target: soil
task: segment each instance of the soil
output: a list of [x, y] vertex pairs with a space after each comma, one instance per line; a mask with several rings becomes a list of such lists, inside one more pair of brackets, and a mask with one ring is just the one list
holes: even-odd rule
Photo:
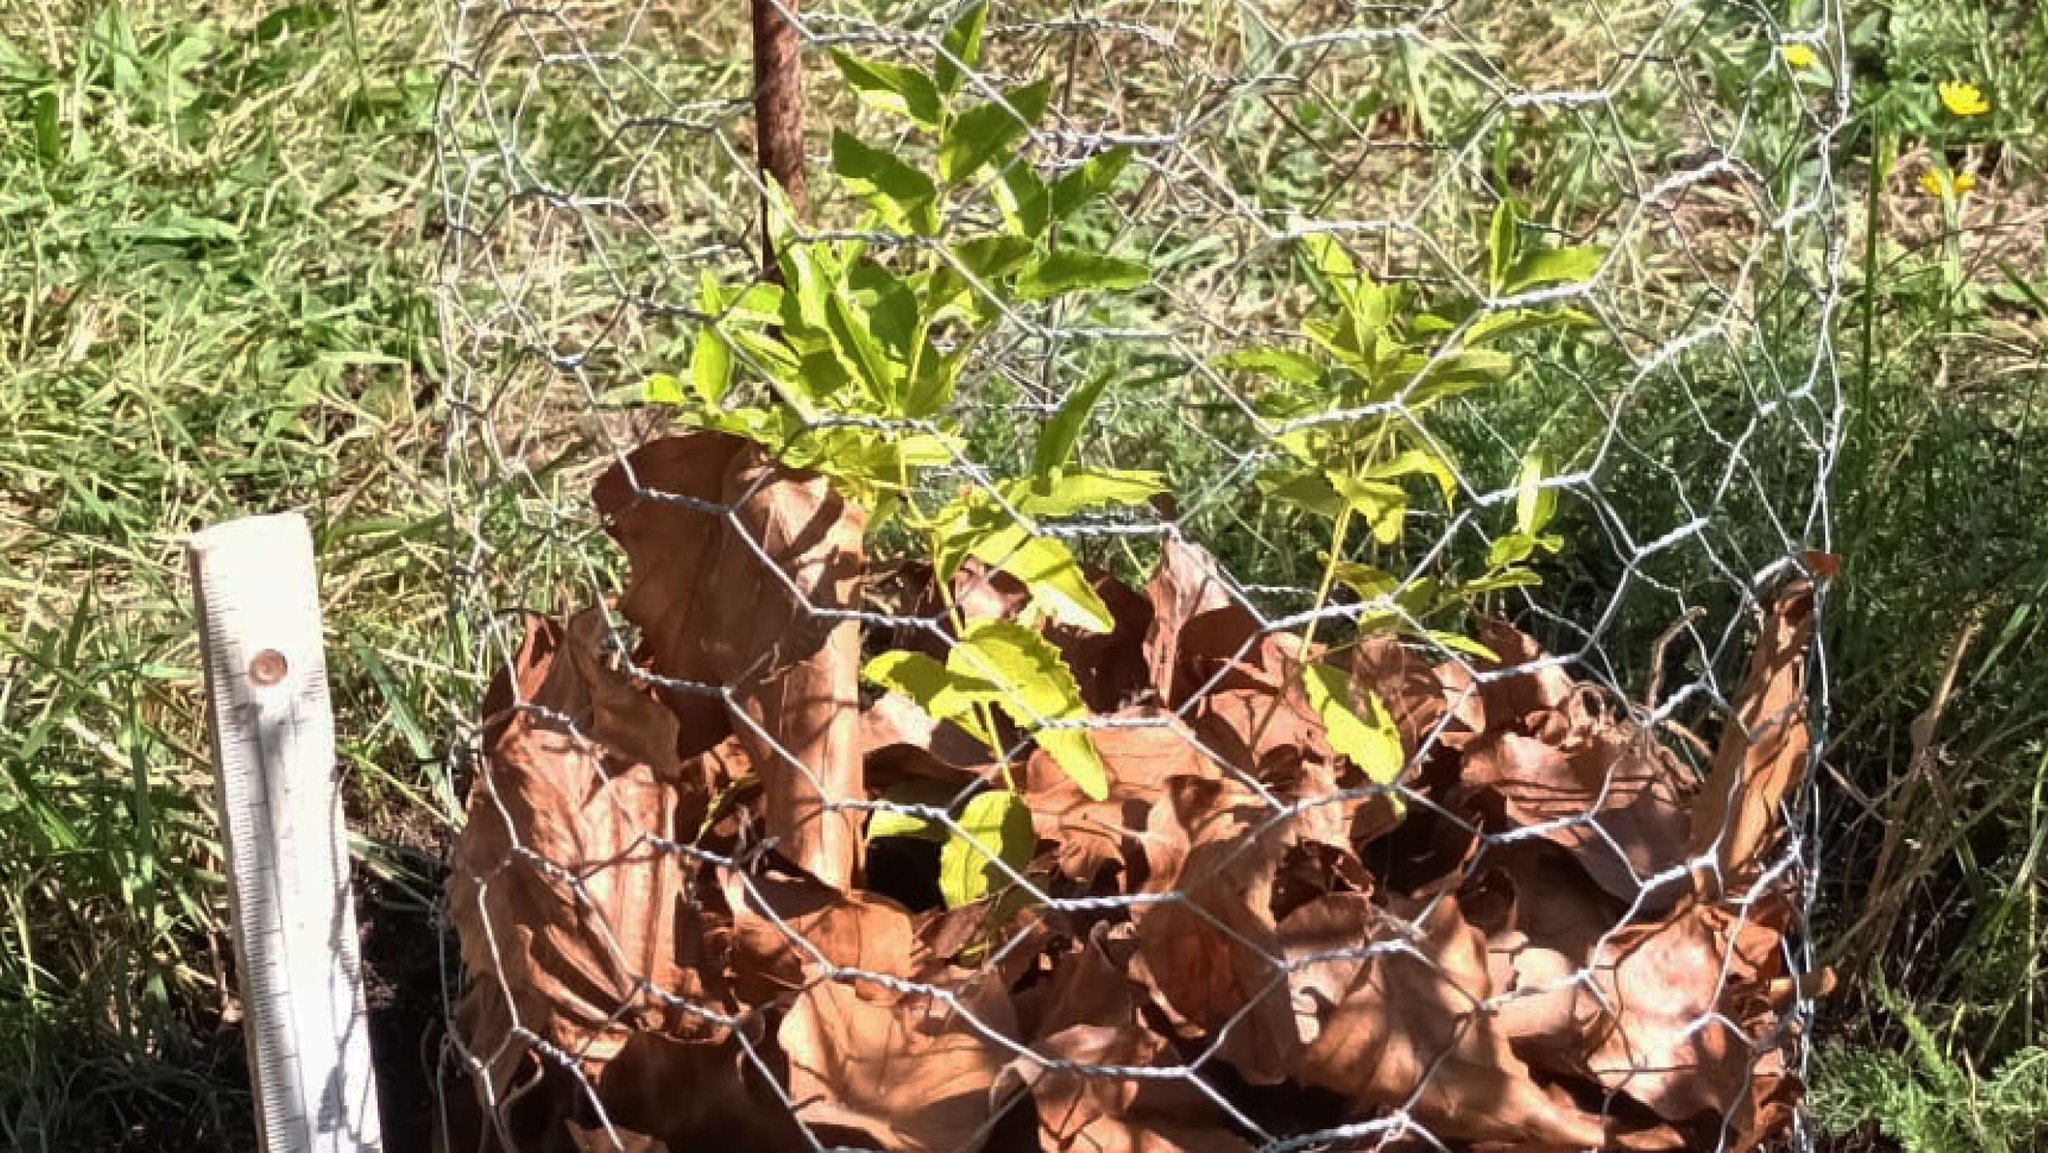
[[[396, 885], [358, 873], [358, 907], [365, 1004], [370, 1020], [370, 1041], [376, 1073], [385, 1153], [431, 1153], [434, 1109], [431, 1072], [443, 1031], [443, 948], [449, 949], [448, 964], [454, 966], [453, 939], [444, 934], [435, 910]], [[439, 867], [433, 865], [432, 890], [440, 889]]]

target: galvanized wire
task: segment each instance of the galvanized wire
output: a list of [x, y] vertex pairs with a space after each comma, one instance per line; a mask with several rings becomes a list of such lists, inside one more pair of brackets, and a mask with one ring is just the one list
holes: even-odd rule
[[[1841, 238], [1830, 154], [1848, 98], [1839, 9], [1831, 0], [1784, 6], [1663, 0], [1394, 4], [1237, 0], [999, 0], [965, 91], [987, 98], [1034, 76], [1055, 76], [1053, 107], [1025, 148], [1032, 165], [1056, 175], [1113, 146], [1133, 149], [1134, 173], [1109, 200], [1104, 242], [1154, 264], [1152, 289], [1120, 307], [1013, 306], [968, 370], [953, 411], [972, 449], [930, 482], [995, 493], [1048, 414], [1103, 366], [1158, 372], [1165, 384], [1111, 393], [1082, 457], [1099, 466], [1161, 468], [1174, 480], [1174, 506], [1040, 526], [1093, 558], [1184, 538], [1212, 545], [1264, 634], [1337, 627], [1362, 610], [1317, 596], [1318, 539], [1281, 539], [1251, 509], [1256, 477], [1286, 431], [1214, 363], [1219, 350], [1298, 335], [1303, 290], [1289, 265], [1303, 235], [1334, 235], [1380, 281], [1480, 296], [1484, 312], [1563, 301], [1597, 322], [1586, 336], [1544, 346], [1501, 395], [1473, 397], [1428, 430], [1457, 462], [1462, 500], [1400, 557], [1410, 583], [1459, 550], [1483, 550], [1518, 491], [1512, 465], [1537, 444], [1554, 459], [1570, 537], [1559, 573], [1504, 606], [1567, 669], [1656, 727], [1723, 724], [1735, 705], [1762, 598], [1809, 552], [1829, 549], [1828, 481], [1842, 429], [1842, 399], [1832, 338]], [[563, 618], [618, 594], [624, 569], [589, 499], [593, 480], [666, 428], [664, 411], [638, 402], [650, 375], [680, 371], [706, 318], [695, 304], [701, 275], [742, 284], [758, 264], [764, 189], [752, 158], [752, 77], [742, 6], [595, 0], [442, 0], [446, 51], [437, 129], [444, 240], [438, 290], [450, 425], [446, 462], [453, 518], [471, 544], [453, 577], [459, 626], [484, 678], [514, 668], [529, 613]], [[1258, 1148], [1462, 1147], [1397, 1107], [1298, 1132], [1248, 1114], [1216, 1057], [1232, 1026], [1177, 1064], [1091, 1067], [1044, 1056], [940, 983], [834, 969], [831, 978], [932, 997], [1004, 1057], [1089, 1076], [1185, 1082]], [[963, 4], [836, 1], [786, 10], [804, 44], [814, 172], [832, 126], [888, 131], [836, 87], [827, 50], [927, 65]], [[1608, 253], [1590, 280], [1503, 300], [1472, 280], [1489, 212], [1509, 192], [1534, 198], [1557, 243], [1598, 244]], [[1792, 889], [1803, 918], [1822, 848], [1801, 799], [1750, 897]], [[775, 1097], [789, 1090], [740, 1014], [654, 986], [645, 995], [704, 1026], [730, 1030]], [[1048, 913], [1114, 914], [1182, 895], [1071, 896], [1005, 868]], [[727, 856], [651, 827], [642, 847], [686, 856], [751, 888], [759, 857]], [[584, 867], [514, 846], [502, 869], [549, 877], [571, 895], [591, 880]], [[1544, 828], [1487, 831], [1418, 790], [1406, 796], [1493, 847], [1542, 836]], [[508, 1000], [515, 1042], [574, 1077], [585, 1058], [524, 1027]], [[848, 808], [907, 812], [958, 832], [957, 808], [866, 800]], [[850, 228], [853, 209], [828, 193], [813, 201], [812, 229]], [[640, 682], [732, 702], [729, 690], [636, 670]], [[454, 1032], [444, 1063], [459, 1074], [492, 1065]], [[1399, 939], [1374, 938], [1342, 955], [1430, 957]], [[1795, 1053], [1812, 1015], [1804, 994], [1779, 1020]], [[1826, 658], [1816, 648], [1811, 724], [1825, 730]], [[1252, 783], [1277, 825], [1301, 819], [1304, 808]], [[499, 1132], [512, 1148], [557, 1148], [557, 1134]], [[1790, 972], [1809, 967], [1802, 925], [1785, 936]], [[592, 1091], [600, 1148], [624, 1141]], [[491, 982], [472, 972], [450, 975], [450, 999]], [[902, 629], [901, 616], [860, 612], [863, 628]], [[484, 717], [451, 719], [475, 750]]]

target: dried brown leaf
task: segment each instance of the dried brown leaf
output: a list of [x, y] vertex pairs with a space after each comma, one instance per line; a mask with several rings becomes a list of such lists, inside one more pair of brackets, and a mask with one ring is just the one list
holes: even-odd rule
[[1718, 909], [1688, 905], [1660, 924], [1623, 928], [1596, 952], [1591, 974], [1599, 996], [1584, 992], [1581, 1013], [1596, 1020], [1587, 1060], [1590, 1072], [1607, 1089], [1626, 1093], [1667, 1119], [1678, 1123], [1708, 1113], [1723, 1117], [1746, 1093], [1756, 1053], [1729, 1015], [1738, 987], [1755, 979], [1745, 966], [1729, 966], [1728, 914]]
[[1165, 783], [1173, 777], [1218, 777], [1218, 771], [1197, 746], [1191, 732], [1170, 714], [1155, 709], [1138, 708], [1113, 715], [1090, 735], [1108, 771], [1108, 795], [1101, 801], [1090, 800], [1051, 756], [1041, 749], [1033, 752], [1022, 772], [1022, 791], [1040, 841], [1053, 845], [1055, 865], [1063, 875], [1085, 884], [1095, 881], [1105, 866], [1123, 866], [1133, 846], [1147, 828], [1154, 803], [1165, 795]]
[[733, 981], [742, 1003], [756, 1006], [800, 989], [830, 969], [839, 968], [897, 977], [911, 976], [919, 953], [910, 913], [886, 897], [855, 890], [837, 890], [811, 877], [790, 873], [744, 877], [728, 870], [721, 879], [733, 920]]
[[1576, 684], [1548, 659], [1534, 640], [1500, 621], [1483, 620], [1479, 634], [1502, 660], [1481, 666], [1498, 677], [1478, 684], [1484, 728], [1460, 743], [1463, 755], [1458, 792], [1508, 827], [1541, 827], [1543, 836], [1572, 853], [1586, 873], [1606, 891], [1631, 902], [1641, 898], [1646, 912], [1661, 914], [1684, 893], [1681, 885], [1668, 885], [1644, 893], [1645, 883], [1684, 861], [1691, 774], [1643, 725], [1614, 706], [1593, 686]]
[[[1466, 748], [1461, 787], [1469, 792], [1482, 791], [1497, 799], [1509, 824], [1519, 827], [1544, 826], [1543, 836], [1571, 852], [1588, 875], [1609, 893], [1633, 902], [1650, 879], [1678, 865], [1684, 858], [1686, 820], [1683, 766], [1643, 728], [1625, 719], [1585, 731], [1564, 731], [1562, 745], [1516, 731], [1490, 731]], [[1644, 897], [1652, 911], [1663, 911], [1682, 891], [1674, 885]]]
[[828, 1145], [843, 1135], [899, 1153], [972, 1153], [982, 1142], [995, 1113], [994, 1085], [1009, 1056], [1008, 1049], [983, 1031], [1012, 1036], [1016, 1026], [1006, 995], [992, 982], [955, 991], [960, 1008], [928, 995], [901, 992], [864, 982], [861, 986], [821, 979], [797, 994], [780, 1026], [777, 1040], [788, 1061], [788, 1096], [797, 1117]]
[[1715, 899], [1724, 887], [1745, 885], [1758, 875], [1761, 857], [1783, 829], [1782, 807], [1803, 776], [1811, 747], [1807, 720], [1806, 661], [1812, 635], [1815, 591], [1811, 581], [1801, 578], [1788, 583], [1773, 600], [1736, 706], [1736, 715], [1724, 726], [1710, 775], [1696, 796], [1690, 818], [1690, 852], [1695, 855], [1713, 852], [1719, 869], [1696, 871], [1695, 881], [1704, 899]]
[[1113, 938], [1107, 926], [1099, 925], [1091, 937], [1057, 963], [1044, 998], [1048, 1009], [1033, 1050], [1047, 1061], [1021, 1057], [1012, 1062], [997, 1090], [1000, 1097], [1019, 1083], [1029, 1085], [1037, 1106], [1042, 1150], [1051, 1153], [1239, 1153], [1247, 1147], [1232, 1134], [1215, 1104], [1187, 1082], [1089, 1073], [1110, 1066], [1157, 1069], [1182, 1063], [1170, 1043], [1147, 1026], [1139, 1009], [1146, 990], [1128, 975], [1130, 942]]
[[[504, 684], [530, 686], [531, 694], [492, 732], [448, 885], [471, 987], [458, 1013], [470, 1049], [494, 1055], [492, 1089], [502, 1091], [524, 1048], [513, 1022], [599, 1071], [640, 1028], [699, 1038], [717, 1031], [647, 993], [641, 979], [677, 997], [716, 1006], [724, 1000], [725, 929], [686, 899], [688, 861], [659, 843], [701, 819], [706, 803], [701, 775], [685, 774], [675, 762], [672, 718], [647, 693], [607, 667], [597, 654], [606, 619], [594, 609], [561, 628], [536, 619]], [[632, 750], [658, 763], [633, 760], [621, 750]]]
[[1154, 807], [1144, 843], [1149, 872], [1142, 890], [1149, 894], [1176, 894], [1176, 899], [1133, 907], [1132, 916], [1145, 965], [1163, 1002], [1180, 1017], [1220, 1037], [1219, 1055], [1252, 1084], [1274, 1084], [1289, 1075], [1301, 1047], [1276, 964], [1280, 954], [1271, 901], [1280, 860], [1296, 837], [1288, 822], [1275, 819], [1276, 810], [1234, 781], [1181, 777], [1168, 781], [1168, 799]]
[[[573, 1113], [597, 1115], [570, 1121], [566, 1127], [576, 1149], [599, 1153], [680, 1153], [690, 1150], [723, 1147], [757, 1153], [799, 1153], [812, 1148], [788, 1110], [769, 1091], [734, 1037], [717, 1042], [685, 1042], [654, 1033], [635, 1033], [592, 1084], [596, 1107], [580, 1101]], [[573, 1092], [575, 1099], [585, 1096], [579, 1085]]]
[[783, 467], [746, 442], [711, 431], [653, 441], [602, 475], [594, 499], [629, 560], [630, 580], [619, 608], [644, 634], [636, 659], [663, 677], [721, 688], [730, 709], [718, 698], [671, 686], [664, 694], [677, 717], [685, 753], [711, 747], [730, 730], [738, 735], [764, 784], [763, 819], [782, 852], [816, 877], [836, 885], [851, 884], [858, 863], [858, 813], [826, 808], [833, 802], [864, 799], [858, 713], [859, 625], [851, 616], [829, 616], [858, 609], [865, 511], [839, 497], [822, 476]]
[[1482, 937], [1461, 919], [1454, 898], [1437, 901], [1410, 937], [1399, 923], [1356, 894], [1334, 894], [1301, 907], [1279, 929], [1291, 964], [1290, 987], [1304, 1035], [1311, 1038], [1297, 1072], [1302, 1083], [1339, 1092], [1364, 1108], [1407, 1108], [1434, 1136], [1487, 1141], [1546, 1141], [1583, 1147], [1603, 1144], [1606, 1132], [1600, 1120], [1552, 1098], [1531, 1076], [1483, 1006], [1490, 991]]
[[926, 778], [964, 786], [969, 778], [983, 775], [992, 765], [990, 750], [953, 723], [937, 721], [906, 697], [892, 693], [881, 696], [861, 714], [859, 739], [869, 787], [880, 787], [907, 776]]

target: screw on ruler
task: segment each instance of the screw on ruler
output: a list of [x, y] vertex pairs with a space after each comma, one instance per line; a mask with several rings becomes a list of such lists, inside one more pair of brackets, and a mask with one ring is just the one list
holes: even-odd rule
[[339, 794], [312, 544], [305, 520], [295, 513], [241, 519], [207, 529], [186, 542], [194, 580], [216, 768], [216, 790], [225, 846], [251, 1068], [265, 1153], [372, 1153], [382, 1148]]

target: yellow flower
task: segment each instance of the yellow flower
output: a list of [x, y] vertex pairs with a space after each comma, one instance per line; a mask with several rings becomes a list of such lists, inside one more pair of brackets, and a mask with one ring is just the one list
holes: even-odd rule
[[1810, 46], [1799, 43], [1791, 43], [1780, 46], [1780, 54], [1785, 63], [1794, 70], [1801, 70], [1812, 67], [1817, 61], [1817, 55]]
[[1949, 113], [1959, 117], [1970, 117], [1985, 114], [1992, 107], [1975, 84], [1961, 81], [1944, 81], [1938, 84], [1940, 100]]
[[1969, 173], [1952, 174], [1941, 169], [1929, 169], [1921, 173], [1918, 182], [1921, 188], [1928, 196], [1939, 199], [1958, 199], [1972, 192], [1976, 185], [1975, 176]]

